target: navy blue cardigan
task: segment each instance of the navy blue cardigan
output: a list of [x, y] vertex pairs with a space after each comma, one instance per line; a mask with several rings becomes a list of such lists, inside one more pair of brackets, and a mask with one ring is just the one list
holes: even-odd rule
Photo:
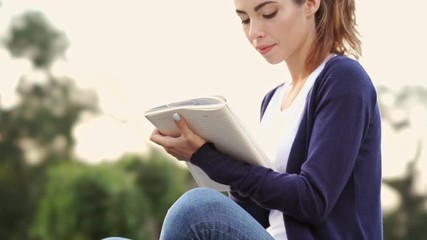
[[[210, 143], [204, 145], [191, 156], [191, 162], [205, 171], [213, 180], [231, 186], [230, 197], [246, 210], [265, 227], [269, 226], [268, 219], [269, 210], [274, 209], [283, 211], [288, 240], [301, 239], [307, 240], [314, 239], [382, 239], [382, 221], [380, 197], [381, 179], [381, 128], [380, 115], [375, 88], [366, 72], [358, 62], [343, 56], [336, 56], [327, 62], [308, 95], [304, 114], [291, 150], [286, 173], [279, 173], [265, 167], [248, 165], [216, 150], [214, 145]], [[264, 111], [276, 88], [269, 92], [262, 101], [261, 116]]]

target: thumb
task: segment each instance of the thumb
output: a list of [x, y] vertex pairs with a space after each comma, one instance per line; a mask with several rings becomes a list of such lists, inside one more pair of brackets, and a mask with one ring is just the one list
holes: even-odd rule
[[179, 130], [180, 130], [181, 134], [183, 134], [185, 135], [192, 132], [188, 125], [188, 124], [185, 119], [178, 114], [179, 113], [174, 113], [173, 116], [172, 116], [175, 123]]

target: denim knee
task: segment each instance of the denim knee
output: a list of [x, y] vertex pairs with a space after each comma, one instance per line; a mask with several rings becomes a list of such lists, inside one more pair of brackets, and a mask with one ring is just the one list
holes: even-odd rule
[[216, 208], [222, 204], [223, 204], [227, 197], [221, 193], [215, 190], [207, 188], [196, 188], [188, 191], [181, 196], [171, 207], [168, 211], [169, 218], [175, 216], [181, 218], [186, 216], [190, 216], [194, 217], [200, 214], [205, 215], [208, 209]]
[[188, 191], [181, 196], [182, 199], [186, 201], [190, 201], [195, 202], [195, 204], [202, 202], [207, 203], [214, 203], [218, 201], [224, 200], [225, 195], [218, 191], [213, 189], [201, 187], [197, 188], [195, 188]]

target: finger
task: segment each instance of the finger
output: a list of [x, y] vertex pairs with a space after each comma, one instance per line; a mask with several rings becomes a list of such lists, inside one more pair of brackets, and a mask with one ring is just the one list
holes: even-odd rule
[[150, 136], [150, 140], [155, 143], [162, 146], [166, 146], [168, 141], [168, 137], [161, 134], [161, 133], [157, 131], [156, 133], [156, 131]]
[[182, 134], [186, 135], [192, 133], [192, 131], [188, 125], [187, 121], [181, 116], [177, 113], [174, 113], [172, 117], [173, 117], [174, 120], [176, 125]]
[[151, 134], [152, 135], [162, 135], [163, 137], [163, 135], [158, 129], [154, 129]]
[[151, 134], [150, 136], [150, 140], [152, 136], [158, 136], [156, 135], [160, 136], [164, 136], [158, 129], [154, 129]]
[[149, 138], [152, 142], [154, 137], [155, 140], [157, 137], [157, 135], [162, 135], [158, 129], [154, 129], [151, 134]]
[[153, 131], [153, 134], [151, 134], [149, 139], [151, 139], [149, 140], [157, 144], [162, 145], [160, 144], [161, 140], [158, 134], [155, 134]]

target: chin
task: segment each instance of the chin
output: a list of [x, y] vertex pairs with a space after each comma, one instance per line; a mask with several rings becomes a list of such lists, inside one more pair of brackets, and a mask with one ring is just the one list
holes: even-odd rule
[[283, 62], [283, 59], [277, 59], [265, 58], [266, 61], [271, 64], [275, 65], [280, 63]]

